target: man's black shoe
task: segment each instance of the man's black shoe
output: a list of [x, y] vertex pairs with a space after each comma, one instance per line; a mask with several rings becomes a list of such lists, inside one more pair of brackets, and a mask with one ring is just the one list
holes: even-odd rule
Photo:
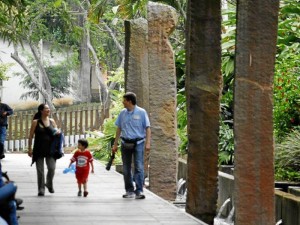
[[140, 193], [136, 195], [135, 198], [136, 199], [145, 199], [145, 195], [142, 193]]
[[19, 206], [17, 206], [17, 210], [22, 210], [26, 207]]

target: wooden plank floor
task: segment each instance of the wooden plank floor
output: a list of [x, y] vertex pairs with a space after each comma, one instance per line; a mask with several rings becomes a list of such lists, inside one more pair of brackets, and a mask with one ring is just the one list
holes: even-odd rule
[[105, 166], [96, 161], [95, 163], [95, 174], [90, 174], [88, 186], [89, 193], [88, 197], [77, 197], [77, 184], [74, 174], [63, 174], [63, 170], [68, 166], [71, 155], [66, 155], [62, 159], [58, 160], [54, 182], [55, 194], [50, 194], [47, 190], [44, 197], [37, 197], [37, 186], [35, 165], [30, 168], [31, 160], [26, 154], [6, 154], [6, 158], [2, 160], [2, 165], [3, 171], [7, 171], [11, 179], [15, 181], [18, 186], [17, 197], [24, 199], [23, 205], [25, 209], [18, 212], [20, 225], [97, 225], [101, 224], [110, 225], [155, 225], [162, 224], [166, 225], [173, 224], [187, 225], [206, 224], [198, 220], [147, 190], [144, 191], [147, 198], [143, 200], [127, 199], [123, 199], [122, 194], [124, 193], [123, 182], [123, 177], [113, 170], [109, 171], [105, 171]]

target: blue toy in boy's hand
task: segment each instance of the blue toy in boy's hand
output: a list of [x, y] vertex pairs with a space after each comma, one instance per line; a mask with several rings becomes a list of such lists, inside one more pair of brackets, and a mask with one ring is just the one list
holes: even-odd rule
[[69, 173], [75, 173], [76, 169], [75, 165], [73, 164], [72, 163], [71, 167], [67, 168], [66, 167], [63, 171], [64, 174]]

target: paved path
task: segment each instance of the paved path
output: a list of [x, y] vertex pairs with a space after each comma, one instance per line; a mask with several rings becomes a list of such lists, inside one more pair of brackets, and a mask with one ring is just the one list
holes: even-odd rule
[[20, 219], [20, 225], [125, 225], [157, 225], [161, 224], [168, 225], [193, 225], [200, 224], [204, 225], [204, 223], [198, 220], [147, 190], [144, 191], [147, 198], [143, 200], [127, 199], [123, 199], [122, 195], [124, 192], [122, 176], [113, 170], [109, 171], [105, 171], [105, 166], [96, 161], [95, 164], [95, 174], [90, 174], [88, 186], [89, 194], [87, 198], [81, 197], [77, 197], [77, 186], [74, 174], [63, 174], [62, 172], [68, 165], [71, 155], [67, 155], [58, 161], [54, 183], [55, 194], [51, 194], [47, 191], [44, 197], [37, 197], [37, 187], [35, 166], [30, 167], [31, 160], [26, 154], [6, 154], [6, 158], [2, 162], [3, 171], [8, 171], [10, 178], [16, 182], [18, 186], [17, 197], [24, 199], [23, 205], [25, 209], [18, 212]]

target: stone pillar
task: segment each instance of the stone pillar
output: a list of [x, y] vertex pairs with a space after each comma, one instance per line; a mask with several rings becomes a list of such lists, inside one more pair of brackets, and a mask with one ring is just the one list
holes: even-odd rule
[[273, 140], [272, 104], [273, 92], [272, 87], [276, 48], [278, 10], [279, 0], [239, 0], [237, 10], [237, 32], [235, 78], [234, 101], [234, 122], [235, 144], [235, 168], [234, 172], [235, 180], [234, 203], [236, 211], [235, 216], [235, 225], [275, 225], [274, 188], [274, 161], [273, 153], [274, 149]]
[[149, 87], [148, 64], [148, 58], [147, 39], [148, 25], [146, 19], [141, 18], [129, 21], [125, 21], [125, 62], [124, 66], [125, 74], [125, 90], [126, 92], [130, 91], [135, 93], [137, 96], [137, 105], [138, 105], [146, 109], [147, 112], [149, 112]]
[[[146, 19], [140, 18], [135, 20], [125, 21], [125, 61], [124, 65], [125, 77], [125, 90], [126, 92], [130, 91], [135, 93], [137, 96], [137, 104], [143, 108], [149, 113], [149, 87], [148, 64], [148, 51], [147, 42], [148, 24]], [[144, 172], [146, 177], [148, 173], [149, 155], [145, 152], [144, 159]]]
[[150, 113], [152, 134], [150, 160], [150, 190], [165, 199], [174, 201], [176, 193], [177, 156], [177, 141], [176, 94], [176, 79], [174, 55], [173, 51], [168, 39], [175, 27], [177, 20], [177, 15], [175, 10], [169, 6], [157, 3], [149, 2], [148, 7], [148, 36], [149, 48], [148, 46], [149, 62], [150, 98]]
[[218, 157], [218, 143], [220, 100], [222, 87], [221, 64], [221, 0], [188, 0], [187, 33], [186, 66], [186, 87], [187, 97], [188, 129], [187, 194], [186, 211], [196, 217], [209, 224], [213, 224], [213, 220], [216, 214], [217, 195]]

